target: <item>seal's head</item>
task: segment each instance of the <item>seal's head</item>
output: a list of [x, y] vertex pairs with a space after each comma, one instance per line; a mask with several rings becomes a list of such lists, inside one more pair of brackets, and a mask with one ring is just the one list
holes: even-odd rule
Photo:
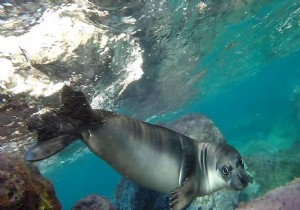
[[248, 185], [249, 180], [249, 176], [246, 173], [244, 169], [244, 162], [241, 156], [237, 150], [230, 146], [226, 144], [222, 144], [220, 147], [218, 152], [220, 156], [219, 156], [216, 168], [218, 172], [222, 178], [228, 185], [231, 189], [240, 190], [244, 188]]

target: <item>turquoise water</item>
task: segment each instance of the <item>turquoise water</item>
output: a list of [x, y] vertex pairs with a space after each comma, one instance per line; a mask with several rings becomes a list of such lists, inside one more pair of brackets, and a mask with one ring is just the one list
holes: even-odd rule
[[[101, 160], [89, 151], [81, 149], [85, 147], [82, 142], [76, 142], [66, 151], [58, 155], [58, 159], [54, 159], [52, 163], [50, 158], [40, 164], [40, 168], [44, 176], [50, 180], [55, 188], [57, 197], [61, 203], [63, 209], [69, 209], [80, 199], [91, 194], [96, 194], [101, 195], [110, 199], [113, 199], [114, 191], [116, 185], [120, 179], [120, 175], [115, 172], [105, 162]], [[74, 153], [80, 153], [78, 157], [74, 157]]]
[[[144, 9], [133, 10], [141, 1], [130, 1], [133, 9], [122, 15], [136, 18], [137, 22], [132, 26], [137, 32], [133, 37], [139, 42], [143, 52], [143, 65], [144, 75], [140, 80], [132, 82], [120, 97], [110, 96], [106, 98], [105, 104], [113, 104], [107, 108], [153, 123], [173, 120], [190, 113], [202, 113], [212, 119], [224, 135], [228, 143], [234, 146], [245, 156], [263, 152], [270, 156], [279, 151], [288, 151], [300, 138], [300, 108], [294, 104], [300, 103], [300, 97], [295, 99], [295, 93], [300, 86], [300, 0], [246, 1], [189, 1], [146, 1]], [[38, 164], [43, 175], [53, 183], [58, 198], [64, 210], [70, 209], [80, 198], [95, 193], [113, 200], [114, 190], [121, 177], [104, 162], [94, 155], [79, 141], [66, 150]], [[113, 30], [121, 30], [123, 25], [114, 28], [113, 22], [106, 21], [113, 33], [119, 33]], [[116, 18], [121, 7], [107, 7]], [[300, 177], [297, 170], [289, 177]], [[129, 63], [125, 54], [122, 59]], [[93, 97], [93, 102], [97, 104], [97, 98]], [[110, 82], [115, 83], [113, 75]], [[285, 178], [284, 183], [291, 180]], [[112, 87], [118, 89], [118, 84]], [[201, 4], [205, 9], [200, 10]], [[118, 23], [119, 19], [113, 20]]]
[[[299, 63], [300, 51], [285, 58], [276, 60], [269, 65], [264, 67], [259, 73], [249, 79], [237, 82], [225, 90], [206, 98], [199, 103], [196, 102], [186, 108], [183, 112], [197, 112], [204, 113], [214, 120], [214, 121], [222, 131], [229, 143], [242, 148], [248, 141], [267, 138], [268, 134], [277, 122], [281, 123], [282, 129], [289, 129], [292, 134], [290, 141], [280, 142], [287, 146], [298, 139], [299, 134], [299, 122], [297, 122], [295, 110], [291, 102], [295, 88], [300, 84], [300, 72]], [[289, 128], [286, 128], [285, 124], [289, 124]]]

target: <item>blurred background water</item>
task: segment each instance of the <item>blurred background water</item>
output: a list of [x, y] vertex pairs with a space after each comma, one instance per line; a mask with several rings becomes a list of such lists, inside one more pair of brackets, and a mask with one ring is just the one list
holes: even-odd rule
[[[18, 84], [24, 81], [24, 93], [36, 98], [42, 106], [45, 102], [46, 94], [34, 95], [38, 82], [34, 85], [31, 80], [19, 80], [18, 75], [33, 75], [37, 73], [31, 69], [39, 70], [46, 78], [43, 83], [47, 86], [42, 88], [45, 93], [50, 83], [54, 85], [70, 81], [83, 88], [90, 98], [94, 108], [103, 108], [119, 112], [152, 123], [168, 122], [189, 113], [202, 113], [212, 119], [224, 135], [228, 143], [234, 146], [245, 156], [262, 152], [271, 156], [282, 151], [287, 151], [299, 141], [300, 125], [300, 2], [296, 0], [266, 0], [262, 1], [242, 0], [218, 1], [211, 0], [199, 1], [176, 0], [168, 1], [107, 1], [0, 1], [0, 23], [1, 29], [0, 52], [3, 69], [1, 87], [4, 92], [19, 94]], [[43, 175], [53, 182], [58, 197], [64, 209], [70, 209], [76, 201], [86, 195], [94, 193], [113, 199], [114, 189], [121, 177], [107, 165], [88, 151], [82, 143], [77, 142], [67, 150], [38, 164]], [[70, 50], [71, 53], [81, 53], [68, 57], [63, 53], [57, 56], [59, 62], [37, 58], [35, 53], [42, 51], [32, 49], [37, 43], [26, 44], [26, 36], [30, 37], [36, 30], [40, 37], [59, 37], [52, 31], [59, 22], [47, 22], [58, 11], [64, 17], [71, 17], [70, 21], [81, 21], [102, 32], [96, 36], [93, 31], [92, 39], [85, 42], [85, 47]], [[11, 64], [16, 68], [12, 76], [4, 65], [4, 59], [12, 60], [13, 52], [6, 46], [14, 46], [8, 41], [16, 39], [28, 65], [15, 61]], [[283, 181], [273, 184], [277, 187], [300, 175], [299, 170], [291, 172]], [[43, 21], [48, 23], [50, 35], [41, 34]], [[88, 58], [95, 54], [105, 58], [103, 62], [94, 66], [99, 57]], [[4, 142], [1, 148], [9, 150], [11, 142]], [[50, 48], [63, 41], [55, 41], [42, 49]], [[64, 36], [69, 36], [66, 30]], [[75, 63], [68, 63], [68, 59]], [[299, 146], [296, 153], [300, 152]]]

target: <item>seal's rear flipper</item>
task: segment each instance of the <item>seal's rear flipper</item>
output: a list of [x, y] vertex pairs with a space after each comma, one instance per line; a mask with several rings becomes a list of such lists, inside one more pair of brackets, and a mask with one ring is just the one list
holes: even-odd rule
[[74, 135], [64, 135], [45, 141], [39, 142], [39, 141], [25, 153], [25, 160], [28, 161], [37, 161], [42, 160], [54, 155], [55, 154], [64, 149], [75, 140], [80, 138], [80, 136]]
[[196, 189], [194, 180], [190, 179], [186, 179], [181, 186], [180, 186], [173, 191], [171, 193], [169, 201], [169, 205], [171, 210], [182, 210], [187, 208], [194, 198], [195, 196]]
[[36, 161], [44, 159], [49, 157], [64, 149], [65, 148], [74, 141], [78, 139], [82, 139], [81, 133], [87, 123], [84, 121], [88, 120], [91, 113], [90, 111], [90, 107], [85, 97], [82, 92], [77, 92], [73, 90], [66, 85], [61, 92], [61, 100], [63, 104], [59, 109], [53, 109], [48, 111], [41, 114], [35, 115], [29, 118], [27, 122], [28, 129], [29, 131], [37, 133], [37, 143], [26, 152], [25, 156], [25, 160], [30, 161]]
[[70, 87], [66, 85], [62, 88], [60, 95], [60, 100], [62, 104], [63, 105], [59, 108], [58, 113], [62, 116], [69, 117], [69, 118], [77, 120], [81, 122], [83, 126], [88, 126], [89, 123], [93, 120], [94, 116], [92, 108], [90, 106], [88, 101], [86, 97], [82, 91], [76, 91]]

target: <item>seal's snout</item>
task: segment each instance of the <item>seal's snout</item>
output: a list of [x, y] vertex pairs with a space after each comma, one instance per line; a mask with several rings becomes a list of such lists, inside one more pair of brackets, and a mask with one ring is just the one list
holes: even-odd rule
[[244, 170], [240, 169], [241, 170], [237, 170], [236, 173], [233, 174], [230, 181], [229, 186], [234, 189], [237, 190], [241, 190], [245, 188], [248, 184], [249, 181], [248, 176]]
[[238, 172], [238, 177], [240, 180], [241, 183], [245, 188], [248, 184], [249, 180], [248, 179], [248, 175], [243, 171], [239, 173]]

